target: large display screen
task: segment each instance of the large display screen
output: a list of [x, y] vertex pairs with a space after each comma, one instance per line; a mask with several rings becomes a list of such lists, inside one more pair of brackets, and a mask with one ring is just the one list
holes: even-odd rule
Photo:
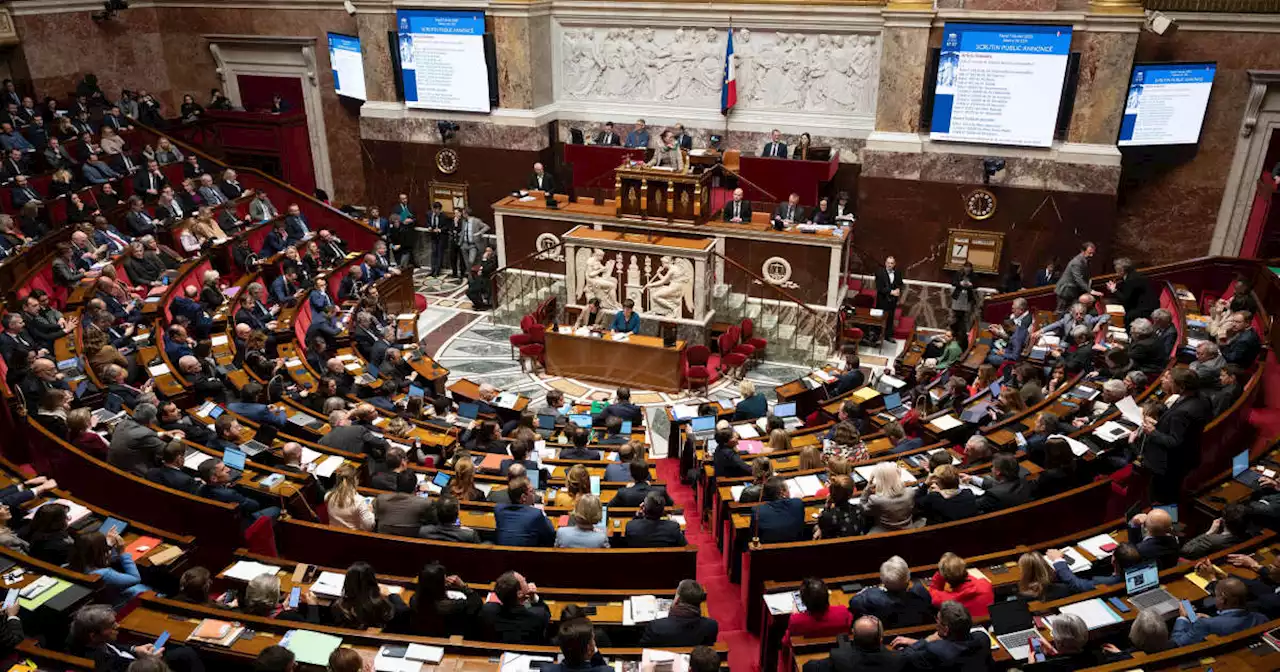
[[1122, 146], [1194, 144], [1198, 142], [1217, 66], [1212, 63], [1135, 64], [1131, 77], [1118, 143]]
[[1072, 31], [1070, 26], [947, 23], [944, 27], [936, 81], [930, 139], [995, 144], [1048, 147], [1052, 144], [1069, 56]]
[[443, 110], [490, 112], [489, 85], [484, 46], [484, 12], [467, 11], [397, 10], [398, 39], [405, 100], [408, 107]]
[[333, 74], [335, 91], [340, 95], [362, 100], [367, 100], [360, 38], [336, 33], [328, 33], [329, 58]]

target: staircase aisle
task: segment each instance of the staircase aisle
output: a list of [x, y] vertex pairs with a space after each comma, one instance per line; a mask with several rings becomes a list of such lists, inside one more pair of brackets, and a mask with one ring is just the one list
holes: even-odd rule
[[687, 523], [686, 536], [689, 543], [699, 548], [695, 579], [706, 589], [709, 615], [717, 620], [719, 627], [719, 641], [729, 646], [729, 664], [732, 672], [752, 672], [758, 668], [759, 641], [755, 634], [746, 631], [745, 613], [742, 607], [739, 586], [730, 582], [724, 571], [720, 553], [710, 532], [702, 526], [696, 507], [697, 503], [692, 488], [681, 483], [678, 458], [657, 460], [658, 477], [667, 484], [668, 489], [677, 506], [684, 510]]

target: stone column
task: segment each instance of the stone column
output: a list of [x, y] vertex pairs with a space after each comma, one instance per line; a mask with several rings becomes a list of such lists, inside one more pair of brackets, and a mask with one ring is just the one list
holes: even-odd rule
[[391, 0], [356, 0], [357, 9], [356, 20], [358, 33], [362, 46], [367, 100], [372, 101], [396, 101], [394, 73], [388, 42], [388, 33], [396, 31], [395, 10]]
[[498, 64], [498, 82], [500, 107], [510, 109], [532, 109], [552, 103], [551, 21], [548, 8], [542, 3], [513, 1], [505, 4], [491, 6], [492, 27]]
[[[1140, 6], [1136, 11], [1121, 12], [1115, 9], [1088, 14], [1085, 21], [1085, 29], [1076, 32], [1073, 46], [1081, 55], [1077, 88], [1067, 140], [1072, 143], [1111, 145], [1116, 141], [1122, 117], [1134, 55], [1144, 19]], [[1098, 9], [1095, 2], [1090, 9]], [[1110, 4], [1114, 0], [1102, 0]]]
[[920, 98], [927, 68], [930, 25], [934, 14], [930, 3], [892, 2], [883, 11], [884, 20], [880, 76], [878, 88], [875, 127], [876, 133], [919, 133]]

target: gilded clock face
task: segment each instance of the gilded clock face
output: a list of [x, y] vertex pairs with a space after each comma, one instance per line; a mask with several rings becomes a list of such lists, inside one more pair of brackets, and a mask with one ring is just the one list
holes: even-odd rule
[[435, 158], [436, 165], [439, 171], [445, 174], [452, 174], [459, 168], [459, 157], [455, 150], [448, 148], [443, 148], [437, 154]]
[[989, 218], [995, 213], [997, 205], [997, 200], [994, 194], [990, 191], [986, 189], [977, 189], [969, 194], [965, 200], [965, 207], [967, 215], [974, 220], [983, 220]]

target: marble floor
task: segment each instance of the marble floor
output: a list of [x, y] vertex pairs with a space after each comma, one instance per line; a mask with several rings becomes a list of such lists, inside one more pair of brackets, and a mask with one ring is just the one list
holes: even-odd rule
[[[419, 333], [427, 353], [450, 371], [449, 383], [465, 378], [477, 383], [488, 383], [502, 390], [517, 392], [539, 401], [549, 389], [560, 389], [569, 400], [576, 402], [611, 400], [616, 388], [606, 384], [524, 371], [512, 355], [508, 338], [519, 331], [518, 326], [493, 323], [491, 313], [472, 310], [460, 282], [416, 274], [417, 291], [427, 296], [428, 308], [419, 315]], [[665, 420], [663, 409], [675, 403], [690, 404], [736, 396], [736, 382], [721, 379], [703, 395], [690, 392], [672, 393], [649, 390], [632, 390], [632, 402], [648, 409], [651, 428], [657, 429], [662, 423], [655, 422], [659, 415]], [[765, 360], [751, 368], [745, 376], [771, 403], [775, 400], [774, 387], [808, 374], [809, 368]], [[862, 365], [875, 373], [893, 361], [903, 344], [899, 342], [875, 348], [863, 347], [861, 353]], [[653, 436], [650, 441], [658, 450], [661, 437]]]

